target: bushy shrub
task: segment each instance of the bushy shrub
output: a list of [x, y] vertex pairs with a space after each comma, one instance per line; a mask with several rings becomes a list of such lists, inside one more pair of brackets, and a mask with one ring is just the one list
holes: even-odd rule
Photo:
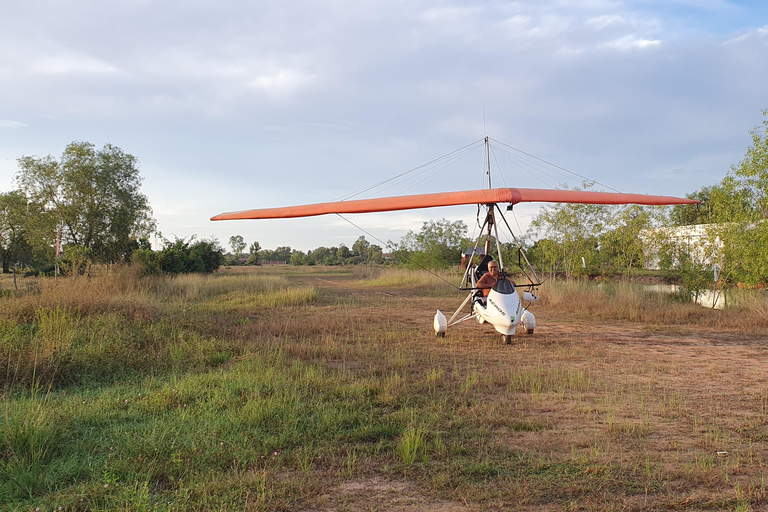
[[164, 248], [159, 251], [153, 251], [149, 249], [137, 249], [132, 256], [132, 263], [140, 266], [143, 274], [153, 274], [164, 273], [171, 274], [194, 273], [211, 273], [217, 270], [224, 261], [223, 251], [217, 240], [196, 240], [193, 236], [189, 241], [178, 238], [173, 242], [166, 240]]

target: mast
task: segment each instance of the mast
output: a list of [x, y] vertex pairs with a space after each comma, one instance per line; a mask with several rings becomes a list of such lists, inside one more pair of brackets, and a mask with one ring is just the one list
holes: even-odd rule
[[[487, 227], [487, 237], [484, 246], [485, 255], [490, 255], [490, 240], [492, 232], [492, 227], [495, 223], [493, 207], [489, 205], [486, 205], [487, 211], [486, 223]], [[492, 189], [491, 176], [489, 146], [489, 139], [486, 135], [484, 143], [485, 143], [486, 161], [486, 170], [488, 181], [488, 188]]]
[[487, 172], [488, 182], [488, 188], [490, 189], [492, 188], [491, 179], [490, 159], [489, 148], [489, 137], [486, 136], [485, 139], [486, 161]]
[[[496, 221], [495, 214], [495, 204], [486, 204], [487, 212], [486, 222], [487, 228], [487, 235], [485, 243], [485, 254], [490, 256], [490, 246], [491, 236], [495, 235], [496, 249], [497, 249], [499, 265], [501, 270], [504, 270], [504, 265]], [[486, 163], [486, 169], [488, 180], [488, 186], [490, 190], [492, 188], [491, 177], [490, 152], [489, 145], [489, 137], [485, 136]]]

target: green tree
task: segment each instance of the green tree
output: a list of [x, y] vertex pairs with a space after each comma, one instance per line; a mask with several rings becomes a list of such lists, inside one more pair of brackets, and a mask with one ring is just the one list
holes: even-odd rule
[[341, 243], [337, 250], [337, 257], [341, 263], [341, 264], [345, 264], [349, 258], [351, 258], [353, 254], [350, 250], [346, 245]]
[[260, 254], [261, 248], [259, 242], [255, 241], [250, 245], [249, 250], [249, 256], [246, 264], [253, 265], [260, 265]]
[[293, 252], [290, 246], [282, 246], [275, 249], [276, 250], [271, 250], [265, 249], [260, 251], [261, 259], [264, 261], [280, 261], [289, 262], [292, 252]]
[[232, 247], [234, 256], [239, 257], [244, 251], [247, 245], [241, 235], [232, 235], [229, 240], [230, 246]]
[[526, 251], [527, 256], [532, 265], [536, 268], [540, 269], [540, 271], [549, 273], [554, 277], [559, 270], [561, 261], [559, 244], [556, 241], [544, 238], [542, 238], [534, 242], [530, 249]]
[[372, 244], [368, 250], [368, 261], [372, 263], [380, 264], [384, 262], [383, 250], [379, 245]]
[[133, 249], [138, 248], [138, 238], [154, 232], [155, 224], [147, 198], [140, 191], [141, 179], [136, 158], [110, 143], [98, 150], [89, 142], [73, 142], [66, 147], [59, 161], [49, 155], [43, 158], [24, 156], [18, 160], [19, 169], [17, 181], [33, 201], [41, 204], [45, 212], [53, 218], [55, 224], [61, 226], [63, 243], [84, 247], [100, 261], [117, 261], [128, 257]]
[[749, 216], [750, 220], [760, 220], [768, 218], [768, 108], [762, 111], [764, 118], [761, 127], [755, 127], [750, 133], [752, 140], [752, 144], [748, 149], [746, 155], [739, 164], [732, 167], [731, 172], [724, 182], [725, 185], [730, 181], [735, 189], [745, 191], [749, 195], [753, 207]]
[[[582, 275], [591, 270], [596, 270], [599, 262], [598, 245], [598, 237], [603, 231], [610, 218], [611, 212], [610, 208], [603, 205], [577, 204], [564, 203], [542, 207], [540, 212], [531, 223], [529, 230], [529, 235], [548, 239], [556, 243], [556, 249], [550, 246], [549, 249], [555, 249], [559, 255], [559, 266], [565, 273], [567, 277]], [[590, 188], [592, 183], [584, 182], [584, 188]]]
[[163, 272], [171, 274], [186, 273], [210, 273], [218, 270], [224, 259], [223, 251], [216, 239], [198, 240], [193, 235], [189, 240], [177, 238], [173, 241], [165, 240], [163, 249], [158, 254], [158, 266]]
[[425, 221], [417, 234], [410, 230], [403, 238], [398, 250], [410, 251], [411, 255], [409, 264], [422, 268], [445, 268], [456, 265], [460, 262], [462, 246], [470, 244], [466, 237], [467, 227], [463, 221], [459, 220], [452, 222], [444, 218], [437, 221]]
[[29, 235], [28, 228], [31, 219], [34, 215], [25, 195], [19, 191], [14, 191], [7, 193], [0, 193], [0, 258], [2, 262], [2, 273], [9, 273], [11, 265], [18, 263], [29, 264], [32, 260], [32, 247], [28, 240]]
[[764, 118], [761, 126], [755, 127], [750, 133], [752, 142], [743, 159], [736, 165], [732, 166], [727, 176], [717, 185], [702, 190], [708, 192], [707, 206], [712, 224], [707, 229], [707, 243], [720, 249], [714, 259], [721, 267], [722, 275], [725, 279], [754, 285], [768, 282], [768, 253], [765, 249], [768, 238], [768, 133], [768, 110], [762, 110]]
[[599, 236], [600, 257], [603, 263], [626, 274], [630, 274], [632, 270], [643, 264], [645, 259], [642, 233], [651, 227], [651, 216], [648, 210], [640, 206], [634, 205], [628, 205], [619, 209], [618, 214], [614, 215], [608, 224], [609, 229]]
[[308, 256], [304, 253], [302, 251], [294, 250], [290, 257], [290, 265], [295, 266], [304, 265], [308, 264]]
[[322, 246], [307, 252], [307, 257], [316, 265], [332, 265], [337, 264], [337, 260], [336, 256], [337, 248], [327, 248]]
[[699, 205], [676, 205], [671, 208], [668, 224], [678, 226], [729, 222], [752, 215], [754, 208], [752, 204], [751, 191], [738, 186], [737, 181], [730, 177], [726, 177], [720, 184], [703, 187], [697, 191], [686, 195], [687, 198], [700, 201]]
[[370, 242], [367, 241], [365, 237], [361, 235], [353, 244], [352, 248], [354, 255], [360, 257], [363, 262], [367, 262], [368, 250], [370, 246]]
[[278, 246], [275, 251], [275, 261], [282, 261], [289, 262], [290, 258], [293, 251], [290, 246]]

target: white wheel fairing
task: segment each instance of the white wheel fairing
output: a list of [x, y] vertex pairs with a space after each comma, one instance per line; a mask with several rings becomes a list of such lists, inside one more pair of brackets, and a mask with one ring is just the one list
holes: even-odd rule
[[536, 326], [535, 317], [529, 310], [524, 310], [520, 318], [520, 322], [523, 326], [529, 333], [533, 331]]
[[438, 309], [434, 318], [433, 325], [435, 331], [437, 335], [444, 335], [447, 329], [447, 321], [445, 315]]

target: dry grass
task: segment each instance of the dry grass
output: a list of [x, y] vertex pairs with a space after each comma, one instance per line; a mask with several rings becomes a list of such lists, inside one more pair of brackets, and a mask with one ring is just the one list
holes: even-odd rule
[[[83, 343], [85, 333], [97, 340], [122, 332], [135, 337], [131, 351], [106, 343], [110, 373], [125, 372], [113, 382], [101, 375], [102, 388], [62, 387], [55, 408], [45, 411], [46, 426], [64, 424], [75, 440], [79, 429], [92, 428], [111, 445], [81, 445], [91, 470], [82, 469], [81, 484], [59, 483], [58, 492], [19, 502], [18, 508], [76, 506], [85, 497], [92, 508], [156, 509], [187, 508], [243, 510], [537, 510], [707, 509], [758, 510], [768, 505], [766, 483], [768, 426], [768, 338], [759, 331], [762, 304], [746, 298], [726, 314], [643, 294], [628, 286], [599, 290], [578, 285], [547, 286], [534, 310], [539, 320], [535, 336], [518, 335], [509, 347], [489, 327], [465, 322], [440, 340], [430, 330], [435, 307], [447, 310], [458, 300], [440, 295], [410, 274], [389, 273], [356, 277], [349, 269], [316, 269], [299, 271], [254, 269], [252, 276], [144, 282], [116, 276], [98, 285], [70, 281], [72, 290], [41, 283], [40, 292], [2, 299], [4, 328], [22, 335], [27, 324], [52, 355]], [[60, 459], [80, 446], [61, 430], [50, 434], [62, 447], [35, 463], [51, 473]], [[294, 298], [268, 306], [247, 298], [279, 292]], [[153, 360], [132, 374], [119, 366], [137, 362], [136, 354], [152, 354]], [[135, 319], [131, 312], [147, 309], [150, 320]], [[82, 354], [81, 364], [102, 356]], [[200, 454], [188, 447], [194, 443], [206, 448]]]
[[676, 295], [646, 290], [642, 285], [624, 282], [598, 284], [578, 281], [554, 281], [546, 284], [542, 294], [542, 306], [548, 310], [581, 318], [590, 318], [596, 321], [612, 321], [616, 320], [665, 325], [690, 325], [737, 330], [747, 332], [761, 332], [768, 327], [768, 304], [766, 293], [752, 290], [728, 290], [728, 307], [724, 310], [714, 310], [682, 301]]

